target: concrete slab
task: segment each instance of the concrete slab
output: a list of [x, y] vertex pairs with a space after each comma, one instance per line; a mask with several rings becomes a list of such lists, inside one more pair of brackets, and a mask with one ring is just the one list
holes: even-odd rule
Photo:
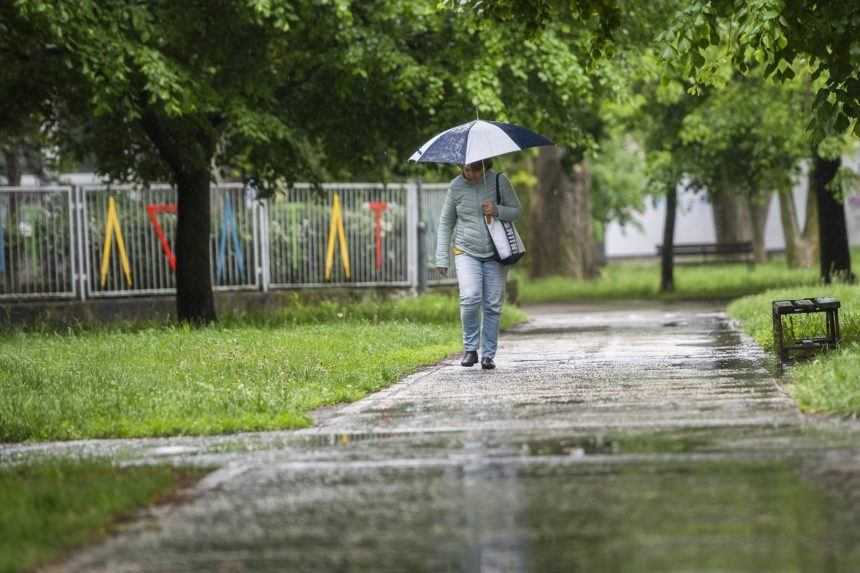
[[502, 335], [496, 371], [461, 368], [456, 359], [446, 360], [360, 402], [318, 413], [316, 427], [303, 431], [214, 437], [3, 447], [0, 462], [41, 455], [110, 455], [127, 463], [194, 463], [218, 468], [198, 485], [188, 503], [151, 510], [102, 545], [86, 549], [55, 569], [65, 571], [720, 571], [851, 570], [860, 560], [860, 452], [857, 427], [803, 417], [775, 377], [772, 360], [730, 324], [719, 307], [708, 305], [576, 306], [529, 308], [532, 321]]

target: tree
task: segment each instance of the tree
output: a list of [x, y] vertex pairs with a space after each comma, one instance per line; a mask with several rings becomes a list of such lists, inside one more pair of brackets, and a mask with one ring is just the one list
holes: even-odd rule
[[[451, 13], [436, 12], [431, 2], [378, 1], [371, 5], [343, 0], [325, 3], [303, 0], [289, 3], [234, 0], [173, 2], [17, 0], [10, 9], [20, 30], [33, 31], [38, 41], [25, 44], [25, 59], [50, 47], [64, 68], [62, 89], [50, 94], [52, 112], [58, 123], [56, 133], [65, 151], [81, 156], [93, 154], [99, 170], [116, 180], [149, 182], [167, 179], [176, 185], [178, 200], [176, 248], [177, 317], [184, 322], [205, 323], [215, 319], [209, 256], [210, 212], [209, 185], [215, 174], [253, 176], [266, 193], [301, 177], [317, 181], [327, 173], [364, 169], [386, 172], [402, 159], [419, 138], [419, 130], [433, 117], [448, 118], [470, 98], [455, 91], [455, 75], [472, 65], [466, 47], [475, 42]], [[34, 75], [56, 81], [37, 68]]]
[[[681, 64], [689, 76], [706, 83], [713, 82], [721, 65], [727, 61], [743, 72], [757, 65], [765, 65], [765, 76], [781, 80], [790, 80], [810, 66], [813, 80], [822, 79], [816, 87], [816, 109], [818, 116], [815, 125], [820, 132], [844, 132], [860, 115], [860, 72], [854, 64], [860, 44], [860, 6], [852, 0], [798, 0], [789, 2], [782, 0], [758, 0], [747, 2], [732, 0], [695, 0], [686, 3], [684, 9], [676, 11], [663, 38], [675, 53], [669, 56]], [[855, 123], [855, 134], [860, 135]]]
[[101, 2], [93, 0], [74, 2], [19, 0], [15, 5], [18, 17], [55, 47], [70, 72], [63, 76], [69, 80], [51, 102], [62, 123], [58, 131], [66, 149], [94, 153], [100, 170], [116, 179], [149, 181], [166, 178], [178, 187], [178, 222], [176, 242], [177, 315], [183, 321], [208, 322], [215, 319], [209, 259], [209, 186], [217, 154], [231, 144], [245, 146], [267, 140], [289, 147], [295, 143], [288, 128], [272, 110], [272, 86], [277, 84], [269, 56], [281, 33], [289, 29], [292, 10], [252, 2], [180, 3]]
[[587, 152], [603, 135], [604, 125], [599, 112], [602, 98], [611, 97], [617, 83], [608, 62], [595, 60], [600, 44], [587, 29], [581, 29], [563, 21], [547, 24], [542, 30], [533, 30], [516, 21], [482, 18], [475, 21], [489, 39], [482, 60], [485, 64], [479, 75], [486, 78], [485, 83], [497, 86], [479, 106], [516, 123], [521, 123], [549, 135], [556, 143], [556, 148], [542, 148], [534, 164], [540, 177], [532, 196], [529, 225], [531, 234], [529, 272], [534, 277], [556, 274], [580, 278], [591, 278], [597, 274], [591, 204], [591, 171]]
[[[0, 85], [0, 150], [5, 167], [7, 184], [11, 186], [20, 185], [21, 177], [26, 166], [39, 171], [41, 167], [39, 159], [39, 148], [45, 144], [47, 139], [43, 130], [50, 120], [50, 99], [57, 89], [57, 80], [63, 76], [65, 70], [59, 66], [60, 60], [55, 51], [48, 46], [37, 30], [19, 17], [11, 3], [3, 3], [0, 7], [0, 67], [3, 71], [3, 80]], [[43, 73], [33, 73], [36, 68]]]
[[575, 277], [593, 277], [597, 274], [592, 216], [593, 196], [591, 159], [598, 151], [600, 143], [611, 131], [602, 110], [605, 101], [617, 98], [627, 82], [624, 68], [617, 68], [611, 54], [622, 46], [639, 48], [650, 33], [650, 23], [656, 21], [650, 6], [632, 6], [612, 0], [543, 1], [535, 3], [522, 0], [477, 0], [464, 2], [451, 0], [447, 4], [459, 12], [473, 15], [475, 21], [488, 22], [497, 29], [495, 35], [508, 43], [507, 54], [500, 54], [498, 65], [508, 69], [514, 77], [529, 78], [526, 83], [514, 83], [521, 91], [508, 90], [502, 98], [510, 115], [539, 130], [552, 134], [558, 149], [541, 149], [536, 165], [540, 175], [531, 210], [530, 232], [536, 237], [531, 241], [531, 275], [562, 274]]
[[[468, 2], [450, 2], [462, 10], [469, 10], [526, 33], [532, 39], [556, 30], [569, 31], [561, 37], [576, 57], [563, 68], [564, 58], [552, 69], [581, 74], [585, 86], [579, 99], [565, 102], [581, 110], [580, 114], [559, 113], [558, 117], [578, 122], [581, 133], [569, 143], [574, 157], [585, 157], [612, 129], [613, 118], [607, 117], [603, 103], [609, 100], [629, 98], [634, 84], [648, 84], [650, 93], [661, 88], [660, 73], [652, 73], [647, 80], [642, 80], [638, 67], [640, 54], [647, 51], [670, 12], [679, 9], [680, 3], [669, 0], [632, 4], [606, 0], [582, 0], [571, 2], [548, 0], [537, 3], [520, 0], [475, 0]], [[631, 129], [650, 140], [644, 145], [652, 190], [659, 188], [658, 194], [666, 196], [669, 202], [663, 267], [664, 287], [669, 291], [672, 287], [672, 244], [676, 191], [683, 174], [682, 163], [676, 160], [682, 155], [678, 137], [680, 122], [691, 99], [678, 96], [673, 99], [649, 100], [657, 103], [649, 109], [640, 102], [627, 112]], [[558, 250], [557, 245], [569, 239], [556, 236], [551, 244], [553, 250]], [[563, 207], [551, 207], [542, 211], [555, 216]], [[547, 229], [552, 227], [533, 220], [532, 227]], [[633, 87], [634, 97], [641, 100], [643, 96]], [[548, 181], [558, 181], [558, 177], [548, 177]], [[564, 196], [554, 192], [553, 197]], [[673, 86], [679, 82], [668, 81]]]
[[613, 125], [608, 135], [601, 143], [599, 147], [589, 152], [592, 169], [592, 220], [595, 226], [595, 235], [599, 245], [598, 253], [604, 260], [605, 244], [605, 231], [608, 224], [614, 220], [622, 225], [635, 224], [634, 218], [636, 213], [643, 211], [648, 185], [646, 170], [645, 153], [640, 143], [620, 125]]
[[638, 54], [632, 55], [629, 62], [630, 92], [635, 95], [628, 100], [612, 107], [610, 115], [640, 142], [645, 156], [646, 187], [643, 194], [665, 198], [666, 203], [662, 245], [660, 292], [672, 292], [674, 288], [674, 259], [673, 255], [678, 189], [683, 183], [690, 164], [691, 149], [680, 136], [686, 119], [700, 104], [703, 98], [689, 94], [684, 82], [654, 56], [650, 49]]
[[[809, 66], [811, 72], [815, 117], [811, 124], [814, 150], [827, 136], [839, 136], [853, 127], [855, 135], [860, 135], [857, 119], [860, 115], [860, 73], [854, 63], [860, 43], [860, 5], [850, 0], [786, 2], [782, 0], [757, 0], [751, 3], [732, 0], [694, 0], [678, 11], [662, 38], [668, 48], [663, 52], [668, 60], [678, 63], [687, 75], [701, 83], [720, 83], [718, 71], [726, 61], [745, 74], [753, 66], [765, 66], [765, 76], [782, 81], [791, 80]], [[817, 197], [818, 206], [829, 205], [825, 212], [819, 211], [820, 260], [829, 262], [828, 273], [822, 265], [822, 280], [829, 281], [832, 272], [851, 279], [850, 257], [844, 211], [836, 197]], [[833, 186], [825, 177], [836, 177], [839, 170], [825, 163], [834, 159], [815, 158], [811, 188], [815, 193], [829, 194]]]
[[[834, 278], [848, 282], [854, 282], [855, 277], [852, 271], [845, 216], [844, 202], [845, 180], [856, 176], [845, 174], [841, 167], [841, 158], [846, 143], [838, 138], [827, 138], [813, 150], [812, 166], [810, 176], [810, 193], [816, 197], [816, 206], [819, 219], [820, 257], [820, 276], [825, 284], [831, 283]], [[832, 222], [842, 222], [841, 226]]]
[[[706, 189], [713, 205], [718, 242], [753, 241], [756, 261], [765, 262], [764, 227], [773, 191], [779, 192], [781, 203], [792, 201], [790, 193], [800, 160], [808, 154], [808, 147], [804, 118], [811, 114], [801, 83], [777, 85], [751, 73], [746, 76], [734, 75], [721, 89], [711, 89], [696, 110], [685, 119], [681, 136], [693, 151], [688, 174], [697, 188]], [[792, 238], [787, 236], [787, 246]]]

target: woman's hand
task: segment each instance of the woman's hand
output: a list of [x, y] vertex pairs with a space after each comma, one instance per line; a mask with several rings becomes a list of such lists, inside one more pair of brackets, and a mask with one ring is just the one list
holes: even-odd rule
[[484, 216], [497, 216], [497, 210], [496, 206], [494, 202], [490, 200], [485, 200], [482, 204], [482, 208]]
[[442, 275], [442, 276], [446, 276], [448, 271], [448, 268], [446, 267], [436, 267], [436, 271]]

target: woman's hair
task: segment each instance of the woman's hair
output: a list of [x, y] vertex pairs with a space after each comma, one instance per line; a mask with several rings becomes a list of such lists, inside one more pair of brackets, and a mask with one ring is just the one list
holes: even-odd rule
[[491, 158], [490, 158], [474, 162], [469, 164], [463, 165], [463, 167], [467, 166], [467, 165], [474, 169], [479, 169], [483, 166], [484, 169], [488, 170], [492, 168], [493, 162]]

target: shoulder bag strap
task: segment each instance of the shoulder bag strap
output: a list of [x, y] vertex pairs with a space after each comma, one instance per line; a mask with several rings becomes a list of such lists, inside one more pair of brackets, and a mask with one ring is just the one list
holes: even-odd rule
[[500, 177], [501, 173], [497, 171], [496, 178], [496, 189], [497, 201], [497, 205], [501, 205], [501, 201], [500, 188], [499, 184], [500, 182]]

